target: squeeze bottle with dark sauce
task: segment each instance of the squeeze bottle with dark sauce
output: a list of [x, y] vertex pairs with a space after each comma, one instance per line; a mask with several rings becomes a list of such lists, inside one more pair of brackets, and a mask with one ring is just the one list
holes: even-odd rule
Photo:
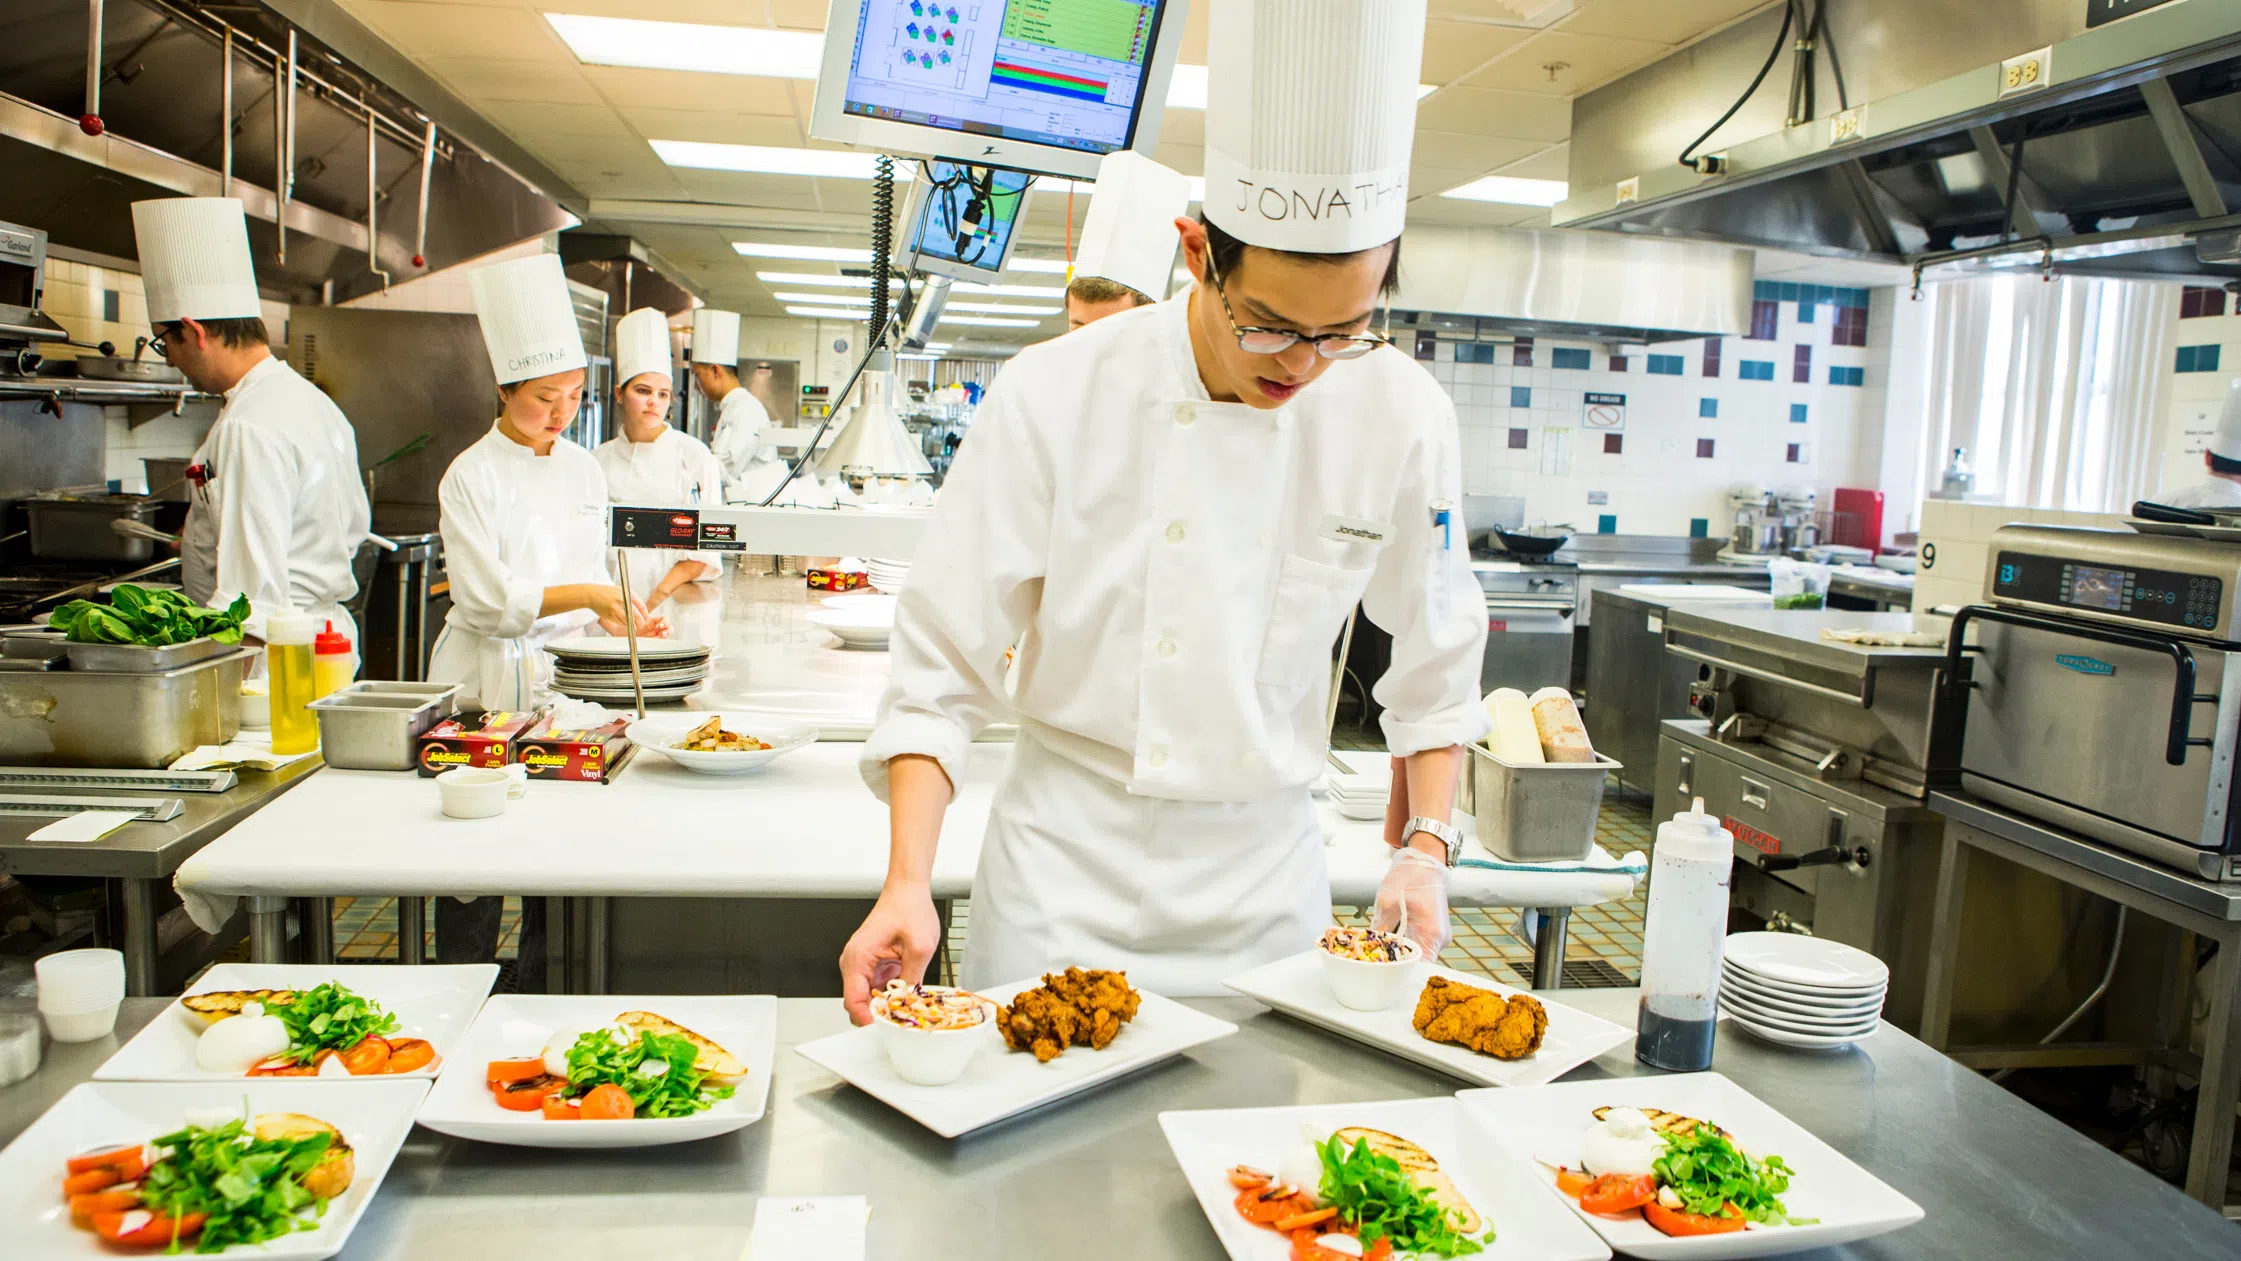
[[1726, 934], [1734, 839], [1704, 808], [1700, 797], [1690, 810], [1660, 825], [1653, 850], [1651, 882], [1644, 932], [1643, 970], [1636, 1050], [1637, 1060], [1661, 1070], [1682, 1072], [1707, 1070], [1712, 1063], [1723, 945]]

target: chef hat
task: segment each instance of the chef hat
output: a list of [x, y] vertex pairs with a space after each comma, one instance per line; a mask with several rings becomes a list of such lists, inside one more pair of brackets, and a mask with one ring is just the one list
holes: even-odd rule
[[704, 307], [694, 310], [691, 351], [693, 362], [698, 363], [737, 367], [740, 332], [740, 317], [737, 313]]
[[1179, 240], [1172, 221], [1187, 212], [1190, 196], [1188, 178], [1132, 150], [1118, 150], [1102, 157], [1092, 199], [1077, 250], [1073, 276], [1101, 278], [1115, 282], [1155, 300], [1166, 296]]
[[669, 328], [665, 314], [652, 306], [631, 311], [617, 323], [615, 335], [616, 382], [618, 386], [626, 385], [639, 374], [653, 373], [673, 381], [672, 351]]
[[185, 319], [208, 320], [262, 316], [241, 200], [231, 198], [167, 198], [132, 203], [132, 212], [149, 321], [153, 326]]
[[481, 331], [497, 380], [501, 385], [582, 368], [587, 365], [579, 326], [559, 256], [538, 254], [480, 268], [469, 275]]
[[1204, 210], [1209, 220], [1248, 245], [1307, 253], [1349, 253], [1393, 241], [1402, 231], [1426, 18], [1426, 0], [1216, 0], [1209, 11]]
[[2209, 444], [2209, 452], [2222, 460], [2241, 461], [2241, 378], [2237, 378], [2229, 387], [2215, 432]]

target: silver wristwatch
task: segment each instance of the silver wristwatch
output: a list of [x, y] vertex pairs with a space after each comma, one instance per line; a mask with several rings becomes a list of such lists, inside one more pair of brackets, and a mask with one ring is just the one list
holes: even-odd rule
[[1463, 844], [1463, 835], [1460, 829], [1450, 823], [1423, 816], [1412, 816], [1405, 822], [1403, 830], [1403, 845], [1407, 844], [1409, 839], [1414, 833], [1421, 832], [1432, 835], [1442, 841], [1446, 850], [1446, 865], [1451, 868], [1457, 865], [1461, 856]]

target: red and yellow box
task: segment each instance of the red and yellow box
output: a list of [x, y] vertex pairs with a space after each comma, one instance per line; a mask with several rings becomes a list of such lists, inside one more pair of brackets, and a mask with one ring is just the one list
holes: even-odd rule
[[549, 714], [514, 742], [513, 760], [525, 767], [530, 777], [588, 782], [606, 782], [624, 763], [635, 746], [624, 734], [630, 721], [622, 717], [595, 728], [556, 729]]
[[858, 589], [867, 585], [868, 579], [865, 571], [813, 567], [806, 571], [807, 586], [811, 589], [838, 593]]
[[545, 710], [531, 711], [491, 711], [475, 719], [450, 718], [429, 729], [418, 740], [418, 774], [426, 778], [460, 767], [499, 768], [511, 762], [514, 742], [541, 719]]

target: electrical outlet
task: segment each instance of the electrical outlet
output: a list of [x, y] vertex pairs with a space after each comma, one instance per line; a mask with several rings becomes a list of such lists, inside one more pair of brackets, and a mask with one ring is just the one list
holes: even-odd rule
[[1639, 175], [1618, 182], [1616, 186], [1615, 204], [1623, 205], [1639, 201], [1640, 189]]
[[1863, 107], [1852, 107], [1832, 115], [1830, 121], [1830, 141], [1831, 146], [1858, 140], [1862, 136]]
[[1999, 98], [2042, 89], [2051, 85], [2051, 47], [2045, 47], [2022, 55], [2004, 60], [2000, 66]]

